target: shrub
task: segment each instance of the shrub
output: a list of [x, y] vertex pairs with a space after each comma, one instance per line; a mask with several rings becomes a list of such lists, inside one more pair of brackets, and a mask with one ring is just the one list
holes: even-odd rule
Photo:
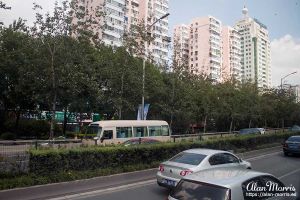
[[15, 140], [16, 139], [16, 135], [14, 133], [8, 132], [4, 132], [6, 133], [2, 133], [0, 137], [1, 139], [6, 140]]
[[[17, 136], [19, 138], [30, 138], [47, 139], [49, 136], [50, 125], [48, 121], [44, 120], [20, 120], [18, 126], [16, 130], [15, 125], [15, 121], [7, 121], [5, 124], [6, 129], [10, 131], [10, 132], [14, 132]], [[56, 124], [55, 129], [55, 133], [61, 133], [61, 131], [60, 129]]]
[[141, 164], [146, 165], [151, 165], [165, 160], [184, 150], [192, 148], [206, 148], [230, 150], [245, 149], [246, 151], [254, 149], [262, 145], [278, 142], [280, 142], [285, 138], [291, 135], [290, 133], [286, 133], [282, 134], [250, 135], [245, 136], [221, 138], [204, 141], [172, 143], [163, 143], [154, 145], [126, 147], [121, 146], [101, 147], [102, 146], [95, 147], [81, 148], [66, 150], [67, 149], [55, 150], [32, 150], [30, 153], [30, 172], [38, 174], [50, 174], [71, 171], [83, 171], [109, 168], [122, 169], [128, 168], [128, 166]]

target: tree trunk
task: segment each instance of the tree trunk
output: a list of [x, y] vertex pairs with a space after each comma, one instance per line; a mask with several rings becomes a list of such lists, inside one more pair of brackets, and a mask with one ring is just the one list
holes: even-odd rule
[[16, 116], [15, 127], [15, 131], [17, 131], [19, 125], [20, 117], [21, 113], [19, 107], [16, 112]]
[[267, 120], [265, 118], [265, 124], [264, 128], [267, 128]]
[[63, 129], [63, 136], [66, 136], [66, 132], [67, 122], [67, 109], [65, 109], [64, 112], [64, 116]]
[[121, 77], [121, 100], [119, 108], [119, 115], [118, 113], [119, 117], [119, 120], [123, 119], [122, 118], [122, 113], [123, 99], [124, 85], [124, 72]]
[[249, 128], [251, 128], [251, 126], [252, 120], [250, 118], [249, 123]]
[[284, 133], [284, 119], [282, 119], [282, 127]]
[[206, 133], [206, 127], [207, 119], [207, 115], [205, 115], [204, 124], [204, 128], [203, 132]]
[[231, 120], [229, 133], [233, 132], [232, 131], [233, 121], [233, 117], [231, 117]]
[[52, 113], [51, 120], [50, 131], [50, 135], [49, 139], [52, 140], [54, 136], [55, 117], [56, 107], [57, 94], [56, 89], [55, 71], [54, 64], [54, 51], [51, 51], [50, 49], [51, 55], [51, 70], [52, 86], [52, 93], [53, 97], [52, 102], [52, 110], [51, 115]]

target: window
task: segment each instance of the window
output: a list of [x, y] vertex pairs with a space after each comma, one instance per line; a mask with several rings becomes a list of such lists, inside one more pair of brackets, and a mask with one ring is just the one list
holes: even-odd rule
[[212, 165], [217, 165], [226, 164], [230, 161], [229, 160], [225, 154], [221, 153], [220, 154], [216, 154], [212, 156], [209, 160], [209, 163]]
[[135, 137], [147, 137], [148, 136], [147, 131], [147, 127], [133, 127], [134, 138]]
[[181, 180], [178, 185], [175, 189], [171, 191], [170, 196], [176, 199], [182, 199], [189, 200], [202, 199], [200, 200], [209, 199], [209, 200], [216, 199], [220, 200], [223, 199], [229, 199], [230, 191], [230, 189], [222, 187], [215, 185], [198, 182], [195, 181]]
[[103, 139], [112, 139], [113, 137], [113, 131], [111, 130], [104, 130], [103, 135]]
[[132, 127], [116, 127], [117, 138], [128, 138], [132, 137]]
[[227, 164], [228, 163], [239, 163], [239, 159], [236, 157], [228, 153], [224, 153], [223, 155], [225, 163]]
[[150, 126], [148, 127], [149, 131], [149, 136], [161, 136], [162, 135], [161, 132], [161, 126]]
[[192, 153], [190, 153], [183, 152], [178, 154], [177, 155], [170, 159], [170, 161], [180, 163], [192, 165], [199, 165], [206, 156], [207, 155]]
[[169, 136], [170, 135], [169, 131], [169, 127], [167, 125], [163, 125], [162, 128], [162, 136]]

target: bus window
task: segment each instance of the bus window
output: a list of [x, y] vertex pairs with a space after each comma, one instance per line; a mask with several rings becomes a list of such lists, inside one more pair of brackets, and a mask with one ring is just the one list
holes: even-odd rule
[[113, 130], [104, 130], [102, 138], [105, 139], [112, 139], [113, 137]]
[[147, 131], [147, 127], [133, 127], [134, 137], [147, 137], [148, 136]]
[[91, 125], [89, 126], [88, 127], [87, 134], [96, 134], [96, 136], [99, 136], [101, 132], [102, 128], [97, 125]]
[[132, 137], [132, 127], [116, 127], [117, 138], [128, 138]]
[[148, 127], [149, 129], [149, 136], [161, 136], [161, 126], [150, 126]]
[[162, 128], [162, 136], [169, 136], [169, 127], [167, 125], [163, 125]]

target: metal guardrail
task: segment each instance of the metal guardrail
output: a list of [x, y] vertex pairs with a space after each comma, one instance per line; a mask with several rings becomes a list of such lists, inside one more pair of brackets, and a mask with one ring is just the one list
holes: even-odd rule
[[[206, 136], [220, 136], [222, 137], [224, 135], [234, 135], [239, 134], [239, 131], [234, 131], [230, 132], [211, 132], [203, 133], [191, 134], [187, 134], [171, 135], [173, 142], [175, 142], [176, 138], [195, 138], [197, 137], [201, 139], [202, 138]], [[280, 132], [284, 132], [290, 130], [287, 128], [283, 128], [285, 129], [279, 128], [266, 128], [265, 130], [265, 134]]]

